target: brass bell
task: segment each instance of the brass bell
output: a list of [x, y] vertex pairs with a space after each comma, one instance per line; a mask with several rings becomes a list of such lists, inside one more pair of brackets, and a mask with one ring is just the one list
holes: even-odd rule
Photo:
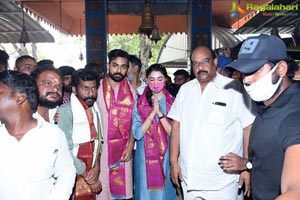
[[142, 14], [142, 23], [139, 28], [139, 32], [142, 33], [146, 34], [149, 38], [155, 25], [154, 20], [154, 16], [151, 10], [150, 4], [147, 0], [144, 10], [144, 12]]
[[160, 39], [161, 41], [161, 37], [158, 29], [156, 25], [152, 31], [152, 32], [150, 40], [155, 41], [156, 44]]
[[30, 42], [29, 35], [28, 37], [28, 32], [27, 32], [24, 24], [23, 26], [20, 37], [19, 42], [23, 44], [24, 47], [25, 45], [25, 44]]

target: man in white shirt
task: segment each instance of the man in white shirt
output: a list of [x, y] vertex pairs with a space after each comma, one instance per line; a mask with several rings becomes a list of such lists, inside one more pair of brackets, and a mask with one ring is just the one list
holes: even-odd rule
[[247, 157], [248, 140], [252, 122], [254, 121], [254, 115], [251, 111], [251, 103], [250, 98], [246, 98], [242, 90], [242, 85], [237, 81], [221, 75], [216, 72], [216, 67], [217, 60], [210, 49], [204, 46], [198, 46], [193, 51], [191, 57], [191, 62], [195, 79], [181, 86], [174, 103], [168, 115], [169, 118], [173, 119], [170, 146], [170, 154], [171, 176], [173, 183], [179, 186], [181, 181], [185, 200], [196, 199], [233, 200], [238, 199], [238, 188], [245, 183], [245, 194], [249, 195], [249, 187], [250, 177], [248, 172], [241, 173], [241, 179], [239, 173], [228, 173], [218, 164], [220, 156], [233, 152], [242, 156], [244, 147], [244, 156]]
[[35, 112], [35, 117], [42, 117], [47, 121], [53, 124], [57, 122], [58, 116], [57, 109], [60, 104], [61, 104], [62, 98], [62, 89], [63, 87], [62, 76], [59, 70], [54, 67], [49, 65], [44, 65], [46, 66], [38, 66], [38, 68], [33, 71], [31, 75], [36, 81], [39, 93], [38, 102], [38, 106], [36, 114]]
[[0, 156], [2, 160], [0, 167], [0, 200], [39, 200], [43, 199], [58, 200], [68, 200], [73, 188], [75, 177], [75, 169], [64, 133], [58, 128], [50, 124], [41, 118], [35, 119], [31, 114], [36, 111], [37, 105], [37, 88], [35, 82], [29, 75], [10, 70], [0, 73], [0, 121], [5, 125], [0, 128]]

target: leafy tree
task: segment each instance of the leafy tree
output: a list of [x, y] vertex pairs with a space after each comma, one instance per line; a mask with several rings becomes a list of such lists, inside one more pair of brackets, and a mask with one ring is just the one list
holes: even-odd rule
[[[137, 34], [127, 35], [123, 34], [125, 35], [108, 35], [108, 39], [107, 46], [108, 52], [113, 49], [122, 49], [128, 52], [129, 54], [133, 54], [138, 56], [139, 57], [141, 52], [140, 45], [141, 39], [141, 35]], [[156, 43], [152, 41], [151, 52], [152, 57], [148, 60], [149, 65], [156, 63], [158, 61], [158, 57], [161, 49], [167, 37], [167, 35], [163, 35], [161, 40]]]

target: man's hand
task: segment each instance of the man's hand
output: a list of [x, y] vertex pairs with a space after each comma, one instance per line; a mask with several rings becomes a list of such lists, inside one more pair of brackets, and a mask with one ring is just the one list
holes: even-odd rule
[[221, 156], [218, 163], [224, 171], [232, 172], [235, 171], [242, 171], [246, 170], [246, 166], [245, 165], [247, 161], [247, 160], [234, 153], [229, 153], [224, 156]]
[[244, 196], [248, 196], [249, 197], [251, 192], [250, 189], [250, 173], [246, 171], [243, 171], [240, 175], [239, 185], [240, 189], [244, 184], [245, 187]]
[[179, 163], [174, 163], [176, 164], [171, 164], [170, 169], [170, 173], [171, 179], [173, 183], [174, 184], [178, 187], [180, 187], [180, 182], [178, 182], [183, 180], [181, 172], [181, 169], [179, 165], [177, 164]]
[[133, 147], [131, 145], [127, 145], [124, 151], [123, 152], [122, 156], [120, 160], [120, 162], [127, 162], [131, 159], [133, 151]]
[[92, 168], [92, 169], [88, 171], [86, 178], [85, 176], [85, 180], [88, 184], [92, 185], [90, 184], [95, 184], [99, 179], [100, 170], [99, 167], [96, 167]]
[[101, 180], [97, 180], [94, 184], [90, 184], [90, 189], [91, 187], [92, 192], [96, 193], [100, 193], [102, 189], [102, 185], [100, 181]]

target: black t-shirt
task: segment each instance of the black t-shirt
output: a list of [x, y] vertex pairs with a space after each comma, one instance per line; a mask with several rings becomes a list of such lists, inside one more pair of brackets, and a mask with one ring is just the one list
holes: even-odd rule
[[294, 84], [287, 89], [287, 90], [283, 92], [275, 102], [269, 106], [262, 109], [257, 116], [253, 124], [250, 137], [249, 146], [249, 151], [253, 166], [251, 173], [251, 184], [253, 200], [273, 200], [282, 193], [280, 191], [281, 181], [281, 175], [283, 166], [285, 150], [290, 146], [296, 144], [300, 144], [300, 88], [298, 84]]

